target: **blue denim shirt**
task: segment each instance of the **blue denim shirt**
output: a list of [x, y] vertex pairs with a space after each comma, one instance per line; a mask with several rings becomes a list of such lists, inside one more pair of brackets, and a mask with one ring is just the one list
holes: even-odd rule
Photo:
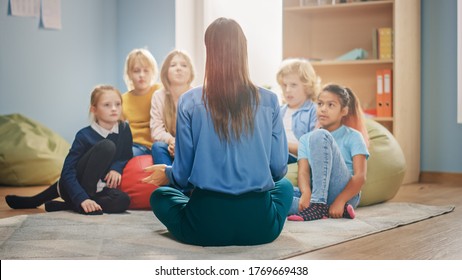
[[[315, 103], [308, 99], [298, 110], [293, 113], [292, 118], [292, 130], [296, 138], [299, 140], [301, 136], [313, 130], [315, 127], [317, 121], [316, 108]], [[283, 119], [288, 107], [289, 105], [285, 104], [281, 106], [281, 116]]]
[[171, 184], [185, 190], [197, 187], [201, 189], [237, 195], [249, 192], [265, 191], [274, 188], [274, 182], [283, 178], [287, 171], [288, 145], [281, 116], [277, 94], [259, 87], [259, 104], [255, 111], [254, 124], [254, 131], [249, 135], [242, 135], [239, 141], [232, 139], [229, 143], [220, 139], [215, 131], [210, 114], [206, 109], [202, 99], [202, 87], [197, 87], [183, 94], [179, 99], [177, 114], [177, 130], [175, 146], [175, 159], [171, 167], [167, 167], [165, 172]]

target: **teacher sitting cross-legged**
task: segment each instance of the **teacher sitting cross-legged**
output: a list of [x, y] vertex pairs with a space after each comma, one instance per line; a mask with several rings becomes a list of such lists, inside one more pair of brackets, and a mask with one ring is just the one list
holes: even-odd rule
[[[239, 24], [232, 19], [218, 18], [209, 25], [205, 33], [206, 59], [204, 85], [193, 89], [183, 94], [178, 102], [175, 148], [175, 158], [172, 166], [154, 165], [145, 169], [153, 173], [143, 181], [162, 186], [152, 193], [150, 201], [153, 212], [175, 238], [184, 243], [205, 246], [254, 245], [272, 242], [279, 236], [282, 230], [292, 201], [293, 186], [284, 176], [287, 170], [288, 146], [280, 113], [278, 99], [274, 93], [254, 85], [249, 78], [246, 38]], [[183, 193], [190, 193], [189, 197]]]

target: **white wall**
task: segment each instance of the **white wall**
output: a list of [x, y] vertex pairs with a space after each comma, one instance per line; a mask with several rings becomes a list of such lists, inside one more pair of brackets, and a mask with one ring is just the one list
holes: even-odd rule
[[248, 43], [249, 65], [251, 78], [254, 83], [260, 86], [270, 86], [273, 91], [280, 92], [280, 90], [275, 77], [279, 67], [282, 57], [282, 0], [176, 0], [176, 48], [187, 50], [193, 57], [197, 74], [196, 83], [201, 84], [203, 80], [205, 59], [205, 48], [203, 39], [206, 28], [212, 21], [219, 17], [227, 17], [236, 20], [241, 26], [247, 38]]
[[190, 55], [195, 68], [196, 76], [192, 84], [194, 87], [203, 83], [205, 56], [204, 50], [203, 35], [205, 30], [203, 20], [203, 10], [204, 0], [176, 0], [176, 4], [175, 9], [176, 13], [175, 18], [175, 36], [176, 48], [185, 51]]

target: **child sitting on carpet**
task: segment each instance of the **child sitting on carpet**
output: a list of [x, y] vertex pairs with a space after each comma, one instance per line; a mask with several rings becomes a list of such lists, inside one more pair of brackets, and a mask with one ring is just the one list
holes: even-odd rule
[[173, 50], [166, 57], [161, 68], [161, 80], [164, 88], [156, 91], [152, 98], [150, 116], [150, 123], [151, 135], [154, 142], [152, 150], [153, 161], [157, 164], [161, 164], [172, 165], [174, 156], [175, 148], [176, 122], [177, 106], [180, 96], [191, 88], [191, 83], [194, 78], [194, 69], [190, 57], [185, 52], [177, 50]]
[[317, 105], [317, 116], [321, 128], [301, 136], [298, 152], [298, 181], [301, 194], [300, 198], [295, 197], [287, 220], [296, 221], [305, 221], [321, 219], [329, 217], [334, 218], [355, 218], [354, 208], [359, 204], [361, 187], [365, 184], [367, 167], [366, 161], [369, 156], [366, 142], [367, 134], [363, 137], [362, 132], [366, 132], [362, 112], [356, 95], [349, 89], [333, 84], [324, 87], [318, 96]]
[[[75, 139], [65, 160], [60, 179], [44, 191], [34, 196], [28, 197], [9, 195], [5, 197], [7, 204], [14, 209], [35, 208], [45, 203], [45, 210], [49, 212], [63, 210], [73, 210], [81, 214], [98, 215], [105, 213], [118, 213], [126, 211], [130, 203], [130, 199], [128, 195], [117, 188], [121, 181], [121, 174], [126, 163], [132, 156], [132, 136], [130, 128], [122, 118], [122, 98], [120, 92], [114, 87], [107, 85], [96, 86], [91, 95], [90, 115], [94, 118], [91, 125], [82, 129], [76, 134]], [[54, 200], [59, 197], [65, 202]]]
[[296, 163], [298, 150], [299, 140], [301, 136], [311, 131], [315, 128], [317, 121], [315, 99], [320, 90], [320, 80], [311, 64], [308, 60], [292, 58], [283, 61], [277, 75], [277, 80], [282, 90], [284, 102], [285, 104], [281, 106], [281, 116], [282, 116], [289, 147], [289, 158], [288, 163]]
[[124, 80], [127, 87], [128, 91], [122, 95], [124, 105], [123, 108], [123, 117], [129, 122], [133, 137], [133, 156], [146, 155], [151, 155], [151, 148], [153, 144], [153, 140], [151, 136], [150, 127], [150, 120], [151, 100], [154, 92], [160, 88], [160, 84], [156, 83], [158, 71], [157, 61], [147, 49], [133, 49], [127, 56], [125, 64], [124, 75]]

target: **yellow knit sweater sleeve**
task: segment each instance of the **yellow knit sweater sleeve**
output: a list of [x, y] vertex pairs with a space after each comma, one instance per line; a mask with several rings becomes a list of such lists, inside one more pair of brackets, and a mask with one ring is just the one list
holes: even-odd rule
[[127, 92], [122, 95], [123, 101], [123, 114], [125, 119], [129, 123], [133, 138], [133, 142], [138, 144], [143, 145], [150, 149], [151, 149], [153, 142], [151, 138], [150, 127], [150, 113], [151, 99], [153, 94], [156, 90], [160, 88], [160, 84], [155, 84], [147, 94], [143, 95], [135, 95], [131, 92]]

